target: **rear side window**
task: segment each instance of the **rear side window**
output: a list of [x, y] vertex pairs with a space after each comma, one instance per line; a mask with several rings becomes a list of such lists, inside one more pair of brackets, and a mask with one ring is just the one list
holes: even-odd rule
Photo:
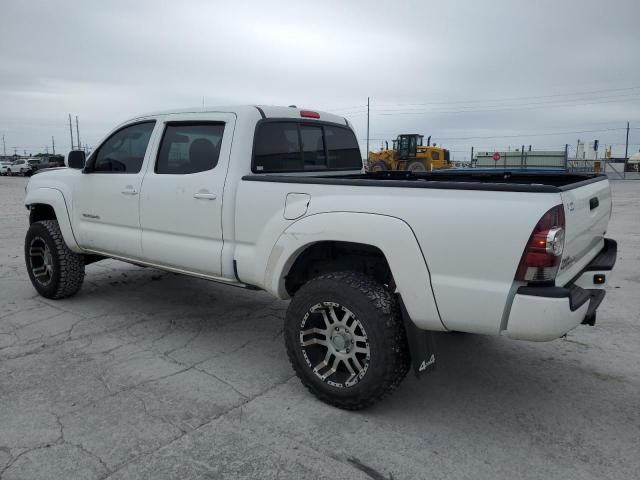
[[155, 172], [159, 174], [190, 174], [210, 170], [216, 167], [220, 153], [220, 148], [224, 131], [224, 123], [168, 124], [163, 136], [155, 168]]
[[344, 128], [329, 126], [324, 127], [328, 152], [328, 168], [333, 169], [358, 169], [362, 168], [362, 161], [357, 141], [354, 134], [351, 130]]
[[330, 124], [277, 121], [275, 122], [265, 122], [259, 125], [256, 134], [254, 150], [254, 160], [253, 171], [258, 172], [263, 172], [327, 170], [358, 170], [362, 168], [362, 162], [357, 141], [352, 131], [348, 128]]
[[121, 129], [115, 133], [100, 146], [94, 161], [91, 171], [97, 172], [116, 173], [138, 173], [141, 169], [145, 154], [155, 122], [153, 121], [131, 125]]

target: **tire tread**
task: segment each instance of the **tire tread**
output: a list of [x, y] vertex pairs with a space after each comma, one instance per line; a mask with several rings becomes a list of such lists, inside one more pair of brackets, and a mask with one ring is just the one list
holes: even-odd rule
[[[307, 374], [308, 366], [300, 364], [292, 347], [287, 342], [287, 352], [290, 363], [305, 387], [318, 398], [324, 402], [343, 409], [352, 410], [360, 410], [368, 407], [388, 396], [396, 390], [410, 369], [410, 358], [405, 331], [401, 316], [399, 304], [394, 294], [373, 279], [359, 272], [351, 271], [327, 273], [311, 280], [298, 291], [296, 296], [313, 290], [321, 282], [329, 281], [333, 283], [354, 289], [363, 295], [372, 308], [381, 313], [384, 318], [384, 325], [380, 325], [383, 331], [384, 341], [385, 346], [393, 352], [385, 357], [389, 360], [380, 372], [367, 372], [379, 376], [373, 388], [367, 391], [363, 391], [348, 397], [332, 395], [308, 379]], [[284, 329], [298, 328], [295, 321], [287, 321]]]
[[[50, 247], [54, 247], [58, 263], [59, 273], [56, 290], [47, 298], [56, 299], [60, 299], [69, 297], [75, 295], [80, 289], [83, 283], [85, 272], [84, 260], [82, 256], [70, 250], [65, 242], [57, 220], [41, 220], [43, 221], [34, 222], [44, 227], [53, 243]], [[29, 247], [25, 245], [25, 251]]]

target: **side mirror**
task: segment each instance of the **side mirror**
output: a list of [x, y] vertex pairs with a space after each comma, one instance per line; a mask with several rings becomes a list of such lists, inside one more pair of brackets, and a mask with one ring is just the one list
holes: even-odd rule
[[79, 169], [83, 169], [85, 165], [86, 160], [86, 156], [84, 151], [80, 150], [74, 150], [69, 152], [67, 159], [67, 163], [69, 168]]

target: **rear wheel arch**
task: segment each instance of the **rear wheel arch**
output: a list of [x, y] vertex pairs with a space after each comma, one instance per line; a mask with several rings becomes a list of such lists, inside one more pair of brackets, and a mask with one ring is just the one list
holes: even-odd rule
[[[294, 267], [308, 248], [323, 242], [335, 242], [328, 245], [358, 244], [358, 248], [366, 247], [367, 253], [384, 260], [376, 265], [385, 265], [389, 273], [386, 278], [382, 275], [368, 275], [381, 284], [390, 286], [401, 294], [410, 317], [420, 329], [441, 331], [446, 329], [440, 317], [431, 285], [431, 279], [426, 260], [414, 232], [406, 222], [399, 218], [393, 216], [360, 212], [346, 212], [342, 211], [313, 214], [305, 217], [292, 224], [280, 236], [272, 248], [266, 266], [264, 280], [262, 284], [266, 290], [283, 299], [289, 298], [302, 284], [300, 280], [300, 270]], [[332, 265], [331, 269], [324, 265], [321, 274], [345, 269], [367, 273], [361, 269], [350, 266], [338, 268]], [[307, 275], [306, 280], [312, 280], [313, 276]]]
[[331, 272], [347, 271], [358, 272], [368, 276], [382, 284], [387, 285], [392, 283], [391, 270], [387, 258], [379, 248], [370, 244], [340, 241], [320, 241], [306, 246], [298, 254], [285, 276], [285, 287], [288, 295], [292, 296], [306, 283], [312, 279]]

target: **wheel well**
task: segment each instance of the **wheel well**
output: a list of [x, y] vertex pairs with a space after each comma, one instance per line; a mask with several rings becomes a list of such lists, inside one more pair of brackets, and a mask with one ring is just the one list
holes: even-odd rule
[[383, 252], [379, 248], [369, 245], [349, 242], [329, 241], [322, 241], [310, 246], [300, 254], [291, 267], [285, 278], [285, 287], [289, 295], [293, 296], [297, 290], [309, 280], [323, 274], [339, 271], [355, 271], [363, 273], [386, 285], [392, 282], [391, 271]]
[[38, 221], [47, 220], [57, 220], [57, 218], [54, 209], [50, 205], [44, 204], [33, 204], [29, 206], [30, 211], [29, 220], [30, 224]]

